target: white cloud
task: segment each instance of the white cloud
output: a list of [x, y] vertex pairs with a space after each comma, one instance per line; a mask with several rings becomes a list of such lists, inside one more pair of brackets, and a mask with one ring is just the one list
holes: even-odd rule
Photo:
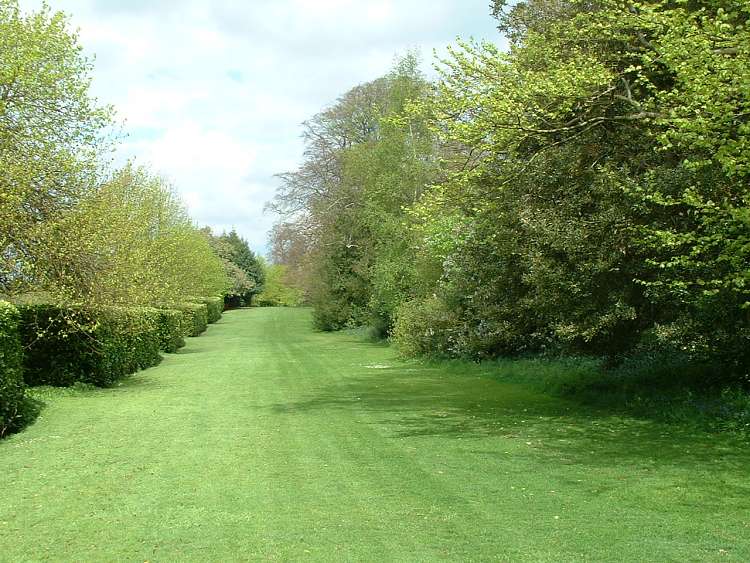
[[[76, 0], [49, 0], [52, 8], [66, 11], [79, 31], [86, 53], [96, 54], [93, 91], [102, 102], [115, 105], [129, 135], [120, 148], [120, 159], [135, 157], [138, 163], [149, 163], [173, 181], [198, 222], [220, 230], [234, 227], [262, 252], [272, 218], [262, 214], [264, 203], [272, 197], [277, 183], [273, 175], [295, 167], [301, 156], [300, 123], [359, 83], [377, 78], [388, 71], [395, 55], [414, 47], [422, 47], [429, 70], [431, 49], [440, 49], [460, 35], [499, 40], [485, 0]], [[20, 0], [23, 8], [36, 9], [42, 0]]]

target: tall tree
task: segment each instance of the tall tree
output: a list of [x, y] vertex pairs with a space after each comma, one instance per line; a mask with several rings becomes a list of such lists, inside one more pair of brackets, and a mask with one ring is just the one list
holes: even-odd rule
[[[481, 357], [563, 344], [568, 349], [615, 355], [650, 337], [661, 338], [659, 346], [722, 355], [747, 364], [748, 336], [748, 224], [747, 219], [748, 93], [748, 5], [742, 1], [641, 3], [533, 0], [516, 4], [494, 3], [501, 27], [513, 40], [507, 54], [488, 44], [460, 44], [445, 61], [435, 100], [426, 110], [443, 145], [457, 150], [445, 163], [447, 178], [417, 204], [425, 246], [443, 262], [443, 274], [436, 292], [445, 310], [456, 318], [445, 326], [442, 350]], [[417, 324], [401, 327], [401, 335], [430, 330], [427, 314]], [[450, 241], [439, 236], [447, 231], [455, 234]], [[434, 303], [428, 299], [424, 307], [434, 310]]]
[[[386, 241], [403, 243], [401, 219], [404, 205], [413, 202], [424, 186], [432, 145], [425, 128], [408, 117], [404, 109], [411, 101], [426, 94], [428, 86], [418, 69], [417, 56], [408, 55], [399, 61], [389, 75], [351, 89], [332, 106], [306, 123], [304, 136], [307, 144], [304, 163], [297, 171], [281, 175], [282, 184], [271, 207], [285, 218], [274, 229], [272, 247], [287, 256], [294, 254], [299, 263], [309, 265], [308, 288], [318, 328], [335, 329], [349, 325], [379, 323], [387, 330], [391, 320], [393, 295], [410, 285], [399, 278], [398, 267], [411, 264]], [[390, 261], [376, 258], [381, 251]], [[304, 259], [300, 259], [299, 249], [304, 249]]]
[[104, 132], [110, 123], [111, 109], [99, 106], [89, 92], [91, 64], [82, 54], [77, 35], [71, 31], [66, 15], [53, 12], [45, 5], [39, 12], [22, 15], [16, 0], [0, 0], [0, 171], [0, 291], [11, 291], [28, 278], [27, 265], [34, 259], [29, 254], [28, 242], [31, 232], [39, 222], [49, 220], [72, 206], [95, 184], [99, 169], [98, 156], [104, 145]]

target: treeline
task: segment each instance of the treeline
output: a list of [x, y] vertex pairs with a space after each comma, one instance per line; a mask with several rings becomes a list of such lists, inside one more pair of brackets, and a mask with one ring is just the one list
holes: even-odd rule
[[387, 76], [356, 87], [304, 125], [306, 154], [300, 169], [284, 174], [273, 207], [281, 216], [272, 233], [273, 254], [314, 305], [316, 325], [324, 331], [365, 324], [392, 338], [404, 354], [480, 359], [527, 354], [599, 355], [611, 364], [633, 356], [673, 355], [687, 362], [715, 365], [717, 377], [747, 378], [750, 343], [750, 4], [739, 0], [654, 2], [533, 0], [510, 4], [496, 0], [491, 11], [511, 45], [507, 53], [488, 43], [458, 43], [438, 65], [439, 79], [430, 83], [419, 71], [415, 56], [404, 56]]
[[167, 181], [145, 168], [129, 164], [113, 171], [107, 159], [116, 142], [112, 108], [102, 106], [89, 94], [91, 63], [84, 56], [66, 16], [44, 7], [38, 12], [23, 14], [16, 0], [0, 0], [0, 301], [0, 437], [24, 424], [34, 411], [24, 392], [27, 384], [69, 385], [78, 382], [107, 386], [126, 374], [158, 362], [161, 352], [174, 352], [187, 336], [196, 336], [220, 317], [225, 306], [247, 305], [263, 288], [264, 266], [237, 233], [215, 235], [195, 224]]

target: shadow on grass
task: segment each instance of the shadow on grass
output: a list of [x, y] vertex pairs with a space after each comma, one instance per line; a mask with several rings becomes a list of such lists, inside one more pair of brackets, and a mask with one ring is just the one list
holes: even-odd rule
[[508, 444], [514, 447], [514, 455], [533, 455], [548, 458], [550, 463], [584, 465], [590, 467], [606, 467], [617, 463], [641, 466], [689, 466], [698, 464], [746, 474], [750, 465], [750, 445], [739, 436], [716, 434], [678, 424], [669, 424], [617, 414], [542, 394], [521, 384], [502, 382], [469, 367], [467, 374], [449, 373], [434, 367], [410, 368], [405, 366], [373, 370], [369, 373], [360, 373], [328, 387], [322, 387], [306, 399], [264, 406], [277, 413], [290, 415], [316, 413], [324, 415], [334, 409], [374, 414], [374, 423], [393, 438], [435, 438], [465, 440], [466, 445], [476, 441], [476, 455], [507, 455]]
[[182, 348], [177, 351], [173, 354], [178, 356], [183, 355], [187, 355], [196, 354], [203, 353], [201, 352], [203, 351], [190, 348]]

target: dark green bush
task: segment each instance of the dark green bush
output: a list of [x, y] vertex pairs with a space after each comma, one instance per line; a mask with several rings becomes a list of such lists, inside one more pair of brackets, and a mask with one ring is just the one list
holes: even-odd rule
[[0, 301], [0, 437], [20, 427], [23, 423], [25, 408], [27, 401], [25, 397], [25, 387], [22, 375], [22, 349], [18, 332], [19, 314], [15, 307], [5, 301]]
[[25, 350], [24, 363], [24, 379], [28, 385], [40, 385], [69, 386], [77, 382], [87, 383], [99, 386], [111, 385], [128, 374], [157, 364], [160, 360], [160, 335], [157, 310], [145, 308], [118, 308], [110, 307], [93, 310], [84, 308], [64, 308], [53, 305], [25, 305], [18, 308], [21, 314], [20, 333]]
[[182, 303], [180, 304], [170, 305], [170, 309], [181, 311], [182, 316], [181, 323], [182, 332], [183, 336], [195, 337], [200, 335], [207, 329], [208, 319], [208, 309], [205, 304], [189, 303]]
[[183, 312], [171, 309], [154, 309], [156, 317], [160, 344], [160, 349], [165, 352], [173, 353], [185, 345], [184, 337], [182, 327]]
[[245, 303], [241, 296], [237, 295], [226, 295], [224, 298], [224, 310], [239, 308], [245, 306]]

